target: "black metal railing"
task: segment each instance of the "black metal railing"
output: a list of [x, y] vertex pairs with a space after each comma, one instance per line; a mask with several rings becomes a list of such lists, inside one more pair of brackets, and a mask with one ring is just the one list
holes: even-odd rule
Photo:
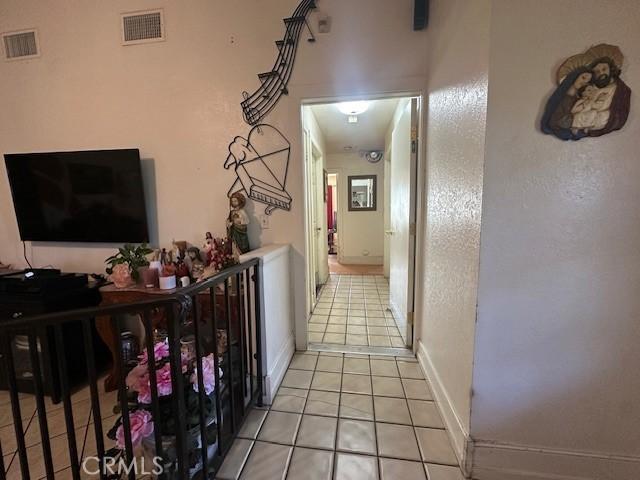
[[[62, 468], [73, 478], [121, 478], [134, 479], [142, 473], [168, 479], [214, 478], [251, 406], [262, 405], [261, 294], [258, 258], [224, 270], [207, 280], [149, 300], [69, 311], [0, 322], [1, 367], [6, 375], [15, 436], [15, 454], [11, 467], [21, 473], [15, 478], [54, 478]], [[115, 340], [114, 372], [118, 373], [115, 415], [107, 413], [109, 395], [101, 386], [103, 372], [97, 365], [95, 351], [95, 318], [107, 319]], [[68, 347], [82, 349], [86, 364], [84, 383], [89, 395], [90, 419], [79, 439], [77, 434], [79, 414], [69, 375], [70, 367], [65, 351]], [[24, 424], [25, 412], [21, 411], [25, 396], [19, 391], [14, 344], [16, 338], [27, 339], [36, 413], [26, 433]], [[54, 369], [59, 381], [65, 425], [65, 434], [50, 431], [48, 419], [55, 407], [45, 396], [45, 376]], [[138, 316], [142, 325], [141, 343], [142, 355], [132, 357], [131, 345], [123, 343], [122, 334], [131, 319], [124, 316]], [[82, 332], [82, 342], [71, 346], [65, 343], [64, 326], [73, 326]], [[68, 462], [52, 452], [52, 443], [66, 441]], [[31, 446], [25, 442], [37, 420], [40, 439]], [[4, 445], [0, 443], [0, 480], [5, 480], [7, 466], [3, 460]], [[43, 369], [45, 349], [55, 361]]]

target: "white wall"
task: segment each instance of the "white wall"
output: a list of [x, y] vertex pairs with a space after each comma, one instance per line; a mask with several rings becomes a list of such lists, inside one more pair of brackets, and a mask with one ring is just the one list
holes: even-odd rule
[[[383, 206], [385, 201], [384, 194], [384, 162], [371, 163], [357, 153], [347, 153], [343, 154], [328, 154], [327, 159], [327, 171], [338, 173], [338, 241], [339, 245], [338, 256], [340, 262], [346, 264], [359, 264], [382, 265], [384, 252], [384, 215]], [[348, 211], [348, 202], [350, 198], [348, 194], [348, 177], [357, 175], [376, 175], [377, 206], [375, 211]]]
[[490, 88], [485, 173], [478, 309], [471, 432], [477, 441], [474, 471], [479, 479], [525, 478], [640, 479], [640, 347], [640, 163], [637, 158], [640, 134], [640, 102], [634, 92], [629, 120], [623, 131], [570, 143], [539, 133], [538, 122], [543, 104], [554, 89], [555, 69], [563, 60], [601, 42], [619, 45], [626, 57], [622, 77], [636, 93], [640, 90], [640, 4], [635, 0], [572, 0], [558, 1], [494, 0], [491, 33]]
[[428, 97], [425, 102], [427, 173], [426, 217], [423, 221], [425, 249], [421, 254], [425, 276], [418, 279], [417, 315], [421, 317], [422, 325], [417, 332], [420, 361], [429, 375], [434, 392], [443, 410], [445, 420], [454, 438], [456, 452], [462, 458], [469, 430], [479, 248], [484, 140], [486, 120], [490, 0], [470, 2], [466, 0], [440, 0], [432, 2], [429, 32]]
[[[157, 0], [116, 0], [109, 2], [34, 0], [5, 0], [0, 3], [0, 32], [37, 26], [42, 48], [42, 58], [19, 62], [0, 62], [0, 101], [3, 113], [0, 119], [0, 153], [100, 148], [139, 147], [144, 158], [153, 159], [157, 239], [165, 245], [176, 237], [199, 243], [207, 229], [222, 234], [228, 206], [226, 192], [235, 177], [222, 168], [229, 144], [235, 135], [246, 135], [249, 129], [242, 119], [240, 105], [243, 90], [253, 91], [259, 84], [256, 74], [271, 69], [277, 52], [273, 42], [284, 34], [283, 19], [293, 11], [298, 0], [246, 1], [194, 0], [187, 2], [164, 2], [167, 42], [127, 47], [120, 46], [119, 13], [157, 7]], [[318, 10], [332, 18], [332, 31], [313, 44], [301, 41], [288, 95], [265, 120], [281, 129], [292, 145], [288, 189], [293, 199], [292, 212], [274, 212], [268, 230], [260, 231], [257, 222], [260, 206], [251, 202], [247, 210], [255, 222], [250, 231], [252, 246], [285, 241], [293, 246], [292, 263], [295, 299], [304, 299], [305, 246], [300, 104], [303, 99], [422, 90], [427, 59], [417, 53], [425, 50], [426, 33], [412, 31], [412, 1], [362, 0], [321, 0]], [[100, 271], [112, 248], [48, 244], [34, 246], [33, 256], [35, 265], [53, 264], [68, 271]], [[19, 265], [24, 264], [6, 176], [0, 175], [0, 259]], [[298, 348], [306, 346], [305, 300], [295, 304]]]

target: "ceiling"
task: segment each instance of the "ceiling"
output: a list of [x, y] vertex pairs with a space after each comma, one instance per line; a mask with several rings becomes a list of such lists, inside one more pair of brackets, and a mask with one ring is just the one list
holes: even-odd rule
[[[367, 110], [358, 116], [358, 123], [348, 123], [348, 116], [339, 111], [336, 103], [330, 104], [314, 105], [310, 107], [324, 135], [327, 153], [344, 153], [348, 151], [357, 152], [361, 150], [384, 150], [385, 136], [389, 125], [393, 117], [399, 99], [372, 100]], [[345, 150], [349, 145], [352, 150]]]

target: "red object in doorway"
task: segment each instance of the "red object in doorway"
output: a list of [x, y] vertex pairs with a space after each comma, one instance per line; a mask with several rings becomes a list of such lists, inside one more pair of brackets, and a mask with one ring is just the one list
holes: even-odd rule
[[332, 205], [333, 195], [332, 197], [333, 186], [329, 185], [327, 187], [327, 199], [326, 203], [327, 207], [327, 219], [328, 225], [327, 223], [328, 230], [333, 230], [334, 226], [333, 209], [333, 203]]

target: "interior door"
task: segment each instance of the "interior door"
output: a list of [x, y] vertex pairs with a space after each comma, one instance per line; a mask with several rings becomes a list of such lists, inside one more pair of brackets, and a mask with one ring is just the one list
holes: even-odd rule
[[315, 190], [314, 186], [315, 182], [315, 171], [313, 159], [312, 146], [311, 137], [309, 131], [305, 129], [303, 141], [306, 191], [305, 200], [307, 215], [306, 214], [307, 246], [307, 294], [309, 301], [310, 312], [312, 311], [316, 303], [316, 281], [318, 268], [316, 251], [317, 252], [315, 224], [315, 211], [316, 207]]
[[418, 98], [402, 101], [402, 112], [392, 133], [390, 199], [390, 229], [386, 232], [389, 237], [390, 277], [390, 307], [406, 346], [411, 346], [413, 335], [414, 276], [415, 268], [415, 234], [417, 162], [417, 139], [419, 107]]

